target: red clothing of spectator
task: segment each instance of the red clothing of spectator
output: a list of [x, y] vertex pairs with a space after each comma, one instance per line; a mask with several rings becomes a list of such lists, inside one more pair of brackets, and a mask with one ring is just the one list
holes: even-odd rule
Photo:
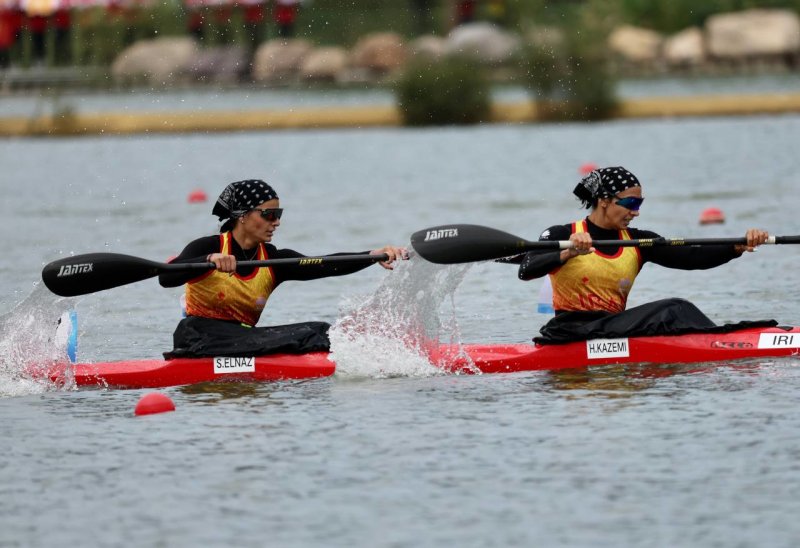
[[457, 4], [457, 18], [458, 24], [461, 24], [473, 21], [475, 14], [476, 0], [460, 0]]
[[59, 10], [54, 14], [53, 19], [54, 28], [63, 30], [69, 28], [71, 24], [71, 19], [69, 10]]
[[109, 15], [112, 19], [119, 17], [120, 19], [124, 14], [125, 8], [119, 2], [113, 1], [107, 5], [106, 10]]
[[0, 49], [10, 49], [13, 45], [15, 41], [18, 28], [17, 27], [18, 22], [16, 16], [12, 11], [0, 11]]
[[244, 15], [244, 19], [246, 23], [252, 24], [259, 23], [263, 21], [265, 17], [263, 4], [259, 4], [257, 5], [251, 5], [245, 6]]
[[274, 13], [274, 19], [277, 24], [283, 26], [292, 26], [295, 20], [297, 13], [297, 4], [293, 2], [291, 3], [279, 3], [281, 2], [275, 4]]
[[27, 25], [31, 32], [35, 34], [40, 34], [45, 33], [48, 25], [47, 17], [41, 16], [29, 16], [27, 19]]
[[21, 10], [18, 9], [11, 12], [10, 18], [13, 24], [13, 27], [18, 37], [24, 25], [25, 17]]
[[204, 15], [201, 11], [197, 10], [193, 10], [189, 12], [187, 20], [187, 29], [191, 32], [199, 32], [202, 27], [204, 23]]

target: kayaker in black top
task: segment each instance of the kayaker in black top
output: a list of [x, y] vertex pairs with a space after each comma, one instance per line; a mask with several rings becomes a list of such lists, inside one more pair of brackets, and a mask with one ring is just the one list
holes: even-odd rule
[[594, 248], [593, 240], [619, 240], [661, 237], [653, 232], [630, 228], [630, 224], [639, 214], [639, 209], [644, 200], [641, 186], [636, 176], [622, 167], [608, 167], [592, 171], [576, 186], [574, 193], [591, 212], [585, 219], [566, 225], [551, 226], [540, 235], [540, 240], [568, 240], [575, 244], [573, 248], [557, 251], [532, 251], [518, 257], [512, 262], [520, 262], [519, 278], [526, 281], [549, 275], [553, 290], [553, 306], [556, 316], [540, 329], [542, 336], [534, 339], [541, 343], [567, 342], [575, 340], [675, 333], [704, 330], [715, 330], [719, 327], [688, 301], [676, 298], [662, 300], [626, 310], [627, 298], [637, 275], [646, 262], [652, 262], [666, 267], [687, 270], [712, 268], [723, 264], [764, 243], [770, 234], [760, 229], [748, 229], [746, 236], [747, 245]]
[[[159, 276], [159, 283], [166, 288], [186, 285], [186, 317], [179, 324], [173, 336], [175, 349], [164, 354], [166, 358], [213, 356], [253, 356], [279, 352], [298, 353], [330, 349], [327, 334], [329, 324], [322, 322], [309, 322], [280, 326], [254, 328], [270, 296], [280, 283], [290, 280], [308, 280], [355, 273], [372, 263], [325, 263], [314, 265], [284, 265], [268, 267], [237, 267], [237, 261], [305, 257], [292, 249], [279, 249], [270, 243], [274, 233], [281, 223], [282, 210], [277, 194], [271, 186], [259, 179], [233, 182], [224, 189], [211, 212], [223, 221], [219, 236], [201, 237], [188, 244], [172, 263], [212, 262], [217, 267], [198, 276], [195, 272], [167, 272]], [[386, 254], [388, 259], [378, 264], [392, 270], [392, 264], [397, 258], [407, 259], [405, 248], [386, 246], [382, 248], [360, 253], [376, 255]]]

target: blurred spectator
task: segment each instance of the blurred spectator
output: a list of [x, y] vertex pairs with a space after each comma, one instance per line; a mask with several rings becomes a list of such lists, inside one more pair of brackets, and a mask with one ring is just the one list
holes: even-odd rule
[[14, 10], [0, 10], [0, 68], [7, 68], [10, 64], [10, 51], [16, 40], [18, 28], [18, 17]]
[[456, 5], [456, 24], [460, 25], [473, 22], [475, 18], [475, 11], [477, 0], [457, 0]]
[[498, 25], [505, 26], [507, 22], [507, 17], [506, 0], [488, 0], [486, 9], [489, 19]]
[[67, 65], [71, 60], [71, 47], [70, 36], [71, 22], [70, 11], [66, 9], [60, 9], [52, 16], [52, 24], [55, 30], [55, 56], [54, 60], [56, 65]]
[[127, 46], [135, 42], [137, 38], [137, 28], [141, 23], [143, 16], [141, 9], [136, 4], [126, 3], [126, 0], [110, 0], [106, 6], [106, 11], [109, 22], [118, 23], [123, 23], [125, 29], [122, 35], [122, 45]]
[[244, 20], [247, 36], [247, 47], [253, 52], [258, 46], [263, 38], [263, 25], [265, 18], [265, 8], [263, 3], [247, 5], [244, 8]]
[[205, 12], [202, 8], [196, 8], [188, 10], [187, 19], [187, 29], [190, 35], [199, 42], [203, 41], [204, 34]]
[[46, 45], [46, 37], [48, 25], [48, 17], [40, 15], [27, 16], [27, 27], [30, 33], [32, 46], [32, 59], [35, 63], [40, 64], [44, 62], [46, 53], [45, 49]]
[[424, 35], [433, 31], [433, 4], [434, 0], [411, 0], [412, 11], [411, 15], [413, 28], [416, 35]]
[[219, 44], [229, 44], [232, 39], [232, 5], [221, 5], [213, 7], [213, 14], [217, 36], [215, 42]]
[[273, 16], [278, 29], [278, 36], [288, 38], [294, 36], [294, 27], [299, 6], [299, 0], [276, 0], [273, 13]]

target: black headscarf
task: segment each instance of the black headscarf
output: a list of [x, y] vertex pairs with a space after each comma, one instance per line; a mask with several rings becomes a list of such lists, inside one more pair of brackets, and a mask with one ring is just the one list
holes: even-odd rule
[[575, 188], [573, 192], [581, 201], [584, 207], [589, 209], [595, 206], [598, 199], [612, 197], [629, 188], [641, 186], [638, 178], [625, 168], [620, 166], [608, 167], [594, 170], [584, 177]]
[[226, 232], [232, 228], [232, 221], [242, 216], [263, 202], [278, 198], [276, 191], [268, 184], [262, 180], [254, 179], [252, 180], [244, 180], [231, 183], [223, 190], [213, 208], [212, 213], [224, 222], [219, 231]]

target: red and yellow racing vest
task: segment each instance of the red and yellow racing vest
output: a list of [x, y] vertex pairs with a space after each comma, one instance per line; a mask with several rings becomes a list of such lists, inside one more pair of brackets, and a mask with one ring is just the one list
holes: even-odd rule
[[[574, 257], [549, 275], [553, 291], [553, 306], [556, 311], [605, 311], [616, 313], [625, 310], [628, 295], [641, 268], [641, 255], [638, 247], [620, 247], [615, 255], [607, 255], [598, 251], [588, 254]], [[586, 232], [587, 228], [585, 220], [572, 223], [572, 233]], [[619, 240], [631, 240], [628, 230], [619, 230]]]
[[[185, 286], [186, 312], [189, 315], [222, 320], [232, 320], [251, 326], [256, 325], [269, 297], [274, 289], [275, 285], [272, 269], [268, 267], [257, 268], [248, 276], [242, 276], [237, 273], [231, 274], [211, 270], [206, 274], [189, 282]], [[220, 254], [231, 254], [231, 232], [220, 234]], [[264, 260], [268, 258], [264, 244], [259, 244], [257, 255], [253, 260]]]

